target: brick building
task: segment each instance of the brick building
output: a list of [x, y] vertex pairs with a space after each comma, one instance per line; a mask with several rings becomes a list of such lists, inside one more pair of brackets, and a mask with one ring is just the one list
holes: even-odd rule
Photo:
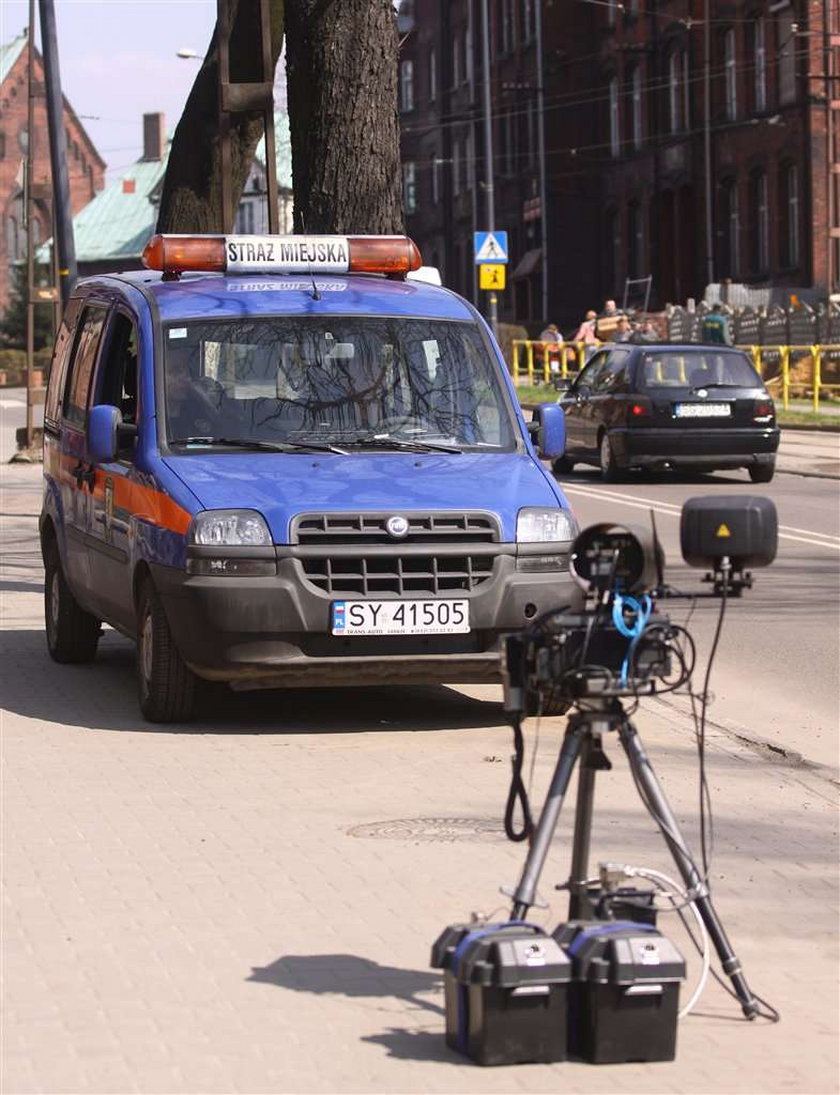
[[[0, 46], [0, 214], [3, 228], [0, 234], [0, 315], [8, 305], [12, 266], [26, 259], [26, 236], [21, 166], [26, 156], [28, 121], [28, 36], [24, 32], [5, 46]], [[74, 214], [87, 204], [104, 185], [105, 163], [95, 148], [69, 103], [64, 99], [64, 113], [71, 206]], [[48, 131], [42, 58], [36, 49], [34, 53], [35, 87], [32, 182], [39, 195], [34, 203], [33, 227], [36, 244], [52, 236], [51, 204], [47, 196], [51, 175]]]
[[[535, 0], [489, 0], [496, 226], [511, 233], [510, 287], [502, 296], [499, 316], [537, 327], [550, 318], [569, 328], [588, 307], [599, 307], [606, 297], [622, 299], [627, 279], [652, 278], [652, 305], [702, 296], [706, 286], [726, 280], [783, 287], [815, 297], [837, 292], [840, 261], [838, 215], [840, 85], [838, 0], [661, 0], [656, 4], [542, 0], [543, 55], [536, 55]], [[470, 233], [484, 225], [481, 77], [481, 5], [479, 0], [412, 0], [402, 5], [401, 108], [407, 222], [430, 263], [437, 258], [447, 284], [476, 300]], [[547, 242], [540, 240], [537, 87], [543, 79]], [[548, 316], [541, 313], [542, 262], [548, 263]]]

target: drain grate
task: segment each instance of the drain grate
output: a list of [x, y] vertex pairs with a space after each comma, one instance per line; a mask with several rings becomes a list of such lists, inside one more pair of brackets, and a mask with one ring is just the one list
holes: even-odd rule
[[505, 839], [503, 828], [500, 820], [484, 818], [415, 818], [401, 819], [363, 824], [347, 829], [348, 835], [362, 838], [406, 840], [417, 842], [430, 842], [449, 843], [459, 841], [489, 841]]

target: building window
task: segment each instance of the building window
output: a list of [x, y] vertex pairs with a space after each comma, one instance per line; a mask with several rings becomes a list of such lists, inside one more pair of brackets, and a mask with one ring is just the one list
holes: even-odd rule
[[616, 13], [618, 0], [607, 0], [606, 9], [606, 17], [608, 26], [613, 27], [616, 21]]
[[474, 140], [474, 134], [471, 129], [467, 134], [463, 144], [463, 148], [465, 164], [466, 189], [473, 190], [475, 186], [476, 166], [476, 162]]
[[16, 217], [12, 215], [7, 218], [6, 225], [6, 246], [8, 263], [11, 265], [19, 258], [18, 250], [19, 246], [18, 225]]
[[725, 112], [726, 120], [736, 120], [738, 108], [737, 99], [736, 39], [734, 30], [731, 29], [725, 32], [723, 41], [724, 47]]
[[720, 214], [721, 218], [721, 264], [720, 277], [737, 278], [740, 267], [739, 240], [740, 227], [739, 222], [738, 194], [736, 180], [730, 179], [722, 183], [722, 197]]
[[767, 177], [765, 171], [755, 171], [750, 178], [750, 211], [751, 215], [750, 248], [750, 265], [753, 273], [765, 272], [768, 267], [768, 246], [769, 224]]
[[605, 282], [609, 293], [615, 292], [621, 267], [621, 240], [620, 219], [617, 210], [613, 209], [608, 211], [605, 222], [606, 230], [606, 236], [604, 249], [605, 261]]
[[799, 187], [798, 170], [795, 164], [789, 163], [782, 166], [781, 183], [781, 257], [782, 265], [789, 268], [796, 267], [800, 260], [799, 211]]
[[6, 142], [5, 133], [0, 133], [0, 159], [4, 159], [6, 152]]
[[523, 44], [530, 42], [534, 34], [534, 0], [523, 0], [521, 10], [522, 20], [521, 29], [522, 27], [521, 40]]
[[403, 197], [404, 207], [406, 214], [413, 214], [416, 210], [417, 205], [416, 198], [416, 187], [415, 166], [414, 162], [407, 162], [403, 164]]
[[538, 135], [538, 117], [536, 100], [532, 98], [529, 102], [528, 107], [528, 161], [529, 165], [533, 165], [537, 157], [539, 140]]
[[628, 276], [633, 279], [642, 276], [644, 264], [644, 229], [641, 208], [637, 200], [629, 203], [627, 213]]
[[428, 64], [429, 93], [428, 97], [431, 102], [435, 101], [437, 97], [437, 60], [436, 51], [433, 46], [429, 51]]
[[251, 201], [242, 201], [238, 207], [235, 220], [235, 229], [237, 233], [246, 234], [250, 234], [254, 233], [254, 203]]
[[414, 107], [414, 65], [412, 60], [403, 60], [400, 65], [400, 110], [403, 112], [410, 112]]
[[507, 53], [512, 50], [513, 42], [513, 34], [511, 0], [501, 0], [501, 49], [503, 53]]
[[789, 7], [778, 14], [776, 24], [776, 44], [778, 71], [778, 94], [780, 103], [787, 103], [796, 99], [796, 75], [794, 26], [792, 9]]
[[453, 87], [457, 88], [461, 81], [462, 45], [459, 34], [455, 34], [453, 39], [452, 48], [452, 81]]
[[631, 80], [631, 93], [632, 141], [634, 149], [639, 150], [642, 146], [644, 137], [643, 132], [642, 87], [642, 68], [638, 64], [633, 70]]
[[438, 204], [441, 199], [441, 171], [442, 161], [436, 154], [432, 160], [432, 200], [434, 204]]
[[617, 77], [613, 77], [609, 83], [609, 118], [610, 150], [612, 157], [618, 157], [620, 153], [620, 117], [619, 94], [619, 83]]
[[765, 24], [763, 19], [757, 19], [752, 26], [752, 52], [754, 60], [754, 75], [753, 86], [754, 108], [756, 112], [763, 112], [767, 106], [767, 92], [766, 49]]
[[461, 166], [460, 143], [457, 139], [453, 139], [452, 146], [452, 186], [453, 194], [458, 195], [461, 191]]
[[510, 176], [516, 173], [516, 167], [515, 127], [512, 115], [509, 111], [503, 118], [503, 169], [505, 174]]
[[680, 50], [674, 49], [669, 56], [668, 67], [668, 94], [669, 132], [673, 135], [682, 132], [685, 127], [684, 107], [687, 90], [685, 86], [685, 75], [686, 55]]

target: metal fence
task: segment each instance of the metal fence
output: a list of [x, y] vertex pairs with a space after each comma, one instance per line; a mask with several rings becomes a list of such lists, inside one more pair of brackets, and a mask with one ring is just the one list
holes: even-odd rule
[[[739, 345], [777, 346], [784, 345], [798, 347], [820, 345], [833, 348], [829, 351], [830, 359], [840, 360], [840, 308], [834, 304], [812, 308], [805, 304], [794, 307], [771, 306], [767, 308], [746, 307], [728, 311], [733, 341]], [[669, 308], [667, 315], [668, 340], [675, 343], [687, 343], [702, 342], [702, 322], [711, 309], [703, 303], [691, 311], [679, 306]]]
[[[814, 412], [818, 412], [821, 397], [840, 395], [840, 341], [823, 343], [780, 343], [760, 345], [754, 340], [739, 344], [739, 348], [750, 354], [756, 369], [772, 393], [780, 398], [782, 405], [787, 411], [791, 397], [807, 397], [811, 399]], [[515, 385], [526, 384], [530, 386], [550, 385], [554, 376], [573, 378], [585, 364], [587, 352], [591, 352], [593, 345], [582, 342], [556, 345], [530, 340], [512, 340], [512, 359], [508, 365]], [[674, 343], [696, 341], [682, 338], [671, 338]], [[755, 329], [746, 328], [747, 332], [756, 334]]]

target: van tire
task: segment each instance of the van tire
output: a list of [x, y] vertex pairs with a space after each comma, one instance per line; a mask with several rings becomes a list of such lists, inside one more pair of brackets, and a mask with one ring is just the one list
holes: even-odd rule
[[64, 575], [57, 543], [51, 538], [44, 551], [45, 571], [45, 628], [48, 651], [53, 660], [62, 664], [86, 664], [94, 660], [101, 631], [101, 623], [97, 618], [81, 608], [72, 593]]
[[150, 722], [187, 722], [193, 717], [196, 677], [184, 662], [174, 642], [161, 601], [150, 580], [141, 588], [138, 610], [137, 654], [138, 694], [142, 715]]

